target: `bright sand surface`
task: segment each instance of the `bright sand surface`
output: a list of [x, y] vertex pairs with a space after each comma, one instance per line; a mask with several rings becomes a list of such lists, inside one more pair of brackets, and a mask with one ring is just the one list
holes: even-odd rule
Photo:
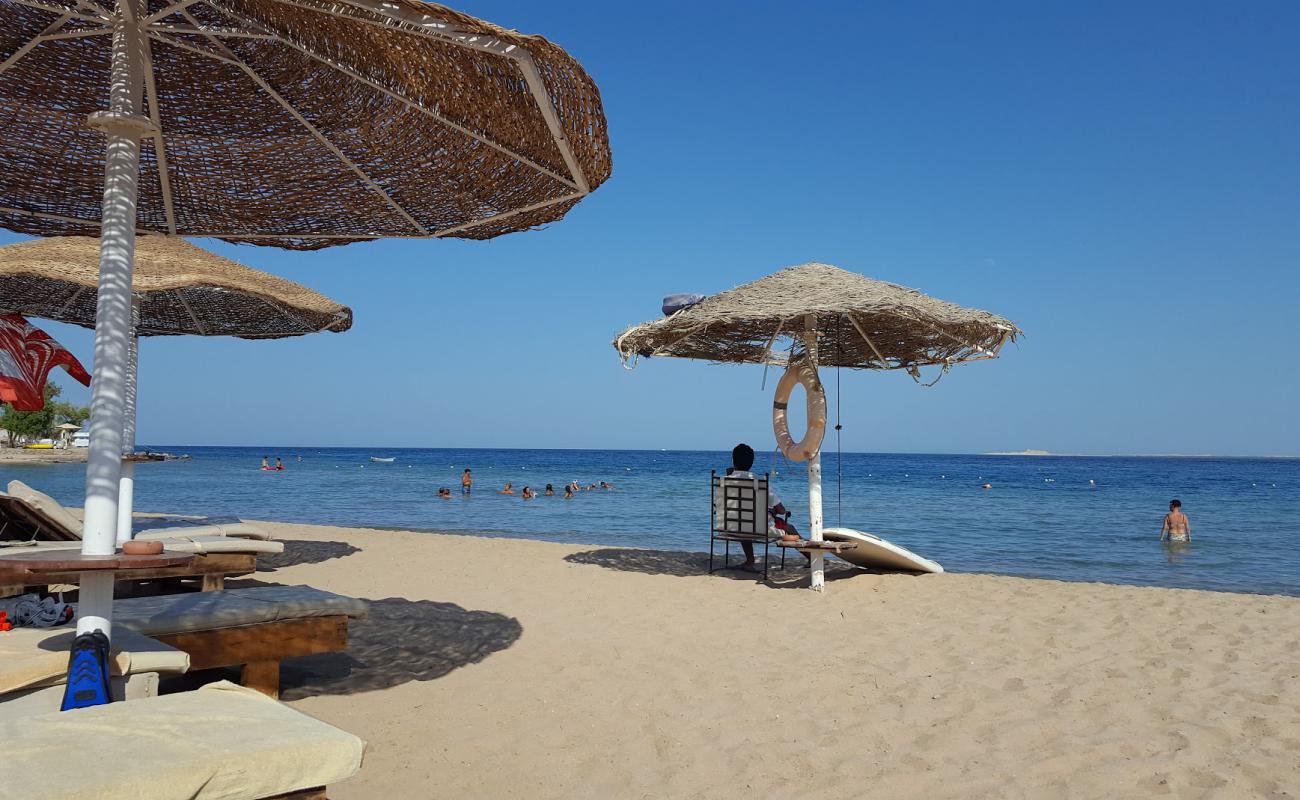
[[791, 569], [792, 583], [775, 588], [735, 577], [703, 575], [704, 555], [572, 546], [532, 541], [272, 524], [276, 536], [290, 541], [280, 569], [257, 575], [259, 581], [308, 584], [373, 600], [371, 620], [354, 622], [348, 655], [312, 656], [286, 664], [285, 696], [294, 706], [361, 736], [370, 743], [362, 773], [330, 791], [333, 798], [546, 797], [673, 798], [700, 797], [1060, 798], [1295, 798], [1300, 790], [1300, 599], [952, 574], [917, 577], [833, 571], [824, 597], [793, 586], [808, 573]]

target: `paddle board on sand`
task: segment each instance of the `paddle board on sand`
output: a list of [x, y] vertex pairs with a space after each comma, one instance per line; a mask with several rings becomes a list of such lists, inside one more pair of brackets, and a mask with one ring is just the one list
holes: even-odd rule
[[822, 531], [824, 539], [830, 541], [855, 543], [856, 547], [851, 550], [835, 554], [840, 558], [857, 566], [866, 568], [931, 573], [943, 573], [943, 567], [936, 562], [922, 557], [904, 548], [872, 534], [846, 528], [827, 528]]

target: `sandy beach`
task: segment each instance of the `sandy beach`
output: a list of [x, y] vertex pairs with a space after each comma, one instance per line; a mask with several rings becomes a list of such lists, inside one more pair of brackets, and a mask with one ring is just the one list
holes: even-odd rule
[[271, 523], [289, 548], [258, 581], [307, 584], [372, 600], [372, 617], [354, 625], [348, 654], [307, 657], [286, 664], [284, 697], [294, 706], [364, 737], [370, 745], [362, 773], [331, 791], [331, 797], [950, 797], [955, 798], [1294, 797], [1300, 784], [1300, 599], [953, 574], [918, 577], [832, 571], [824, 597], [796, 588], [808, 573], [798, 568], [770, 587], [737, 577], [705, 576], [701, 554], [594, 548], [530, 541]]
[[37, 464], [44, 463], [84, 463], [87, 459], [87, 448], [57, 449], [31, 449], [19, 447], [15, 448], [3, 447], [0, 450], [0, 464], [5, 463]]

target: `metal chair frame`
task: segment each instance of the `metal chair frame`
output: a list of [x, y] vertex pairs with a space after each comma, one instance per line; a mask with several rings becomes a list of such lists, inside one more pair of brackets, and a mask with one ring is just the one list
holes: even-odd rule
[[[710, 513], [711, 520], [709, 574], [729, 568], [729, 546], [732, 541], [763, 545], [763, 563], [762, 580], [767, 580], [770, 545], [776, 537], [771, 533], [768, 508], [769, 474], [751, 479], [719, 476], [714, 469], [711, 473], [711, 490]], [[724, 558], [722, 566], [714, 568], [716, 541], [724, 541]], [[785, 551], [782, 547], [780, 565], [784, 569]], [[718, 519], [720, 507], [723, 519]]]

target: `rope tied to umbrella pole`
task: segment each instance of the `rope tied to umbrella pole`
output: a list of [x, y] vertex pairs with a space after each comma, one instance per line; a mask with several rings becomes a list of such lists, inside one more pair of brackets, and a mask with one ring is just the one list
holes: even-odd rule
[[841, 409], [841, 384], [842, 342], [841, 333], [843, 318], [841, 315], [837, 320], [836, 332], [837, 354], [836, 377], [836, 423], [834, 427], [837, 441], [837, 525], [843, 527], [842, 512], [842, 438]]

